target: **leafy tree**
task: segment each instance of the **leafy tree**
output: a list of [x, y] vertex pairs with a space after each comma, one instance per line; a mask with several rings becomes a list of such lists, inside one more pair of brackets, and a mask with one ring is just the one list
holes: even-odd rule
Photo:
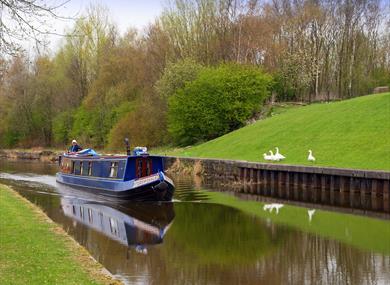
[[59, 145], [65, 145], [69, 143], [72, 139], [70, 136], [70, 133], [73, 125], [73, 121], [72, 110], [71, 110], [60, 113], [56, 116], [53, 121], [53, 135], [54, 143], [55, 143]]
[[254, 67], [235, 64], [229, 64], [216, 67], [205, 68], [199, 72], [198, 78], [191, 82], [185, 84], [184, 88], [177, 90], [174, 96], [169, 99], [169, 104], [168, 123], [169, 131], [177, 144], [182, 145], [192, 144], [200, 141], [212, 139], [243, 126], [247, 120], [257, 112], [261, 107], [264, 100], [269, 94], [268, 88], [272, 80], [271, 76]]
[[174, 63], [170, 63], [165, 69], [163, 74], [156, 84], [156, 88], [157, 92], [162, 98], [167, 99], [173, 95], [174, 95], [177, 90], [183, 88], [185, 84], [192, 81], [196, 79], [203, 66], [192, 59], [188, 58]]

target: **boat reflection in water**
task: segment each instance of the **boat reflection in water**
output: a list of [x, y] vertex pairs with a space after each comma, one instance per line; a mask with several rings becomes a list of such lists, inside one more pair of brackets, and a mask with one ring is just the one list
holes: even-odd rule
[[61, 197], [61, 206], [65, 215], [88, 227], [93, 229], [118, 242], [126, 246], [135, 246], [135, 251], [146, 254], [147, 252], [145, 245], [149, 245], [162, 243], [164, 236], [172, 224], [174, 216], [173, 203], [167, 203], [156, 204], [139, 203], [111, 204], [87, 201], [78, 198], [70, 197]]

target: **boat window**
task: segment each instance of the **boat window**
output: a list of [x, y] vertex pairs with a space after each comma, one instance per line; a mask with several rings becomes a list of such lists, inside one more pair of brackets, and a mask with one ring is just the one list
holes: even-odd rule
[[146, 162], [146, 176], [149, 176], [151, 173], [151, 162], [152, 161], [148, 160]]
[[88, 162], [88, 175], [91, 176], [92, 176], [92, 162]]
[[110, 169], [110, 173], [109, 177], [112, 178], [116, 178], [118, 173], [118, 162], [112, 162], [111, 165]]
[[75, 161], [72, 161], [72, 164], [71, 173], [74, 173], [75, 171]]
[[76, 214], [76, 209], [74, 205], [72, 207], [72, 211], [75, 216]]
[[73, 173], [76, 175], [80, 175], [81, 171], [82, 167], [81, 169], [82, 164], [81, 161], [74, 161], [73, 164]]
[[137, 177], [141, 177], [143, 176], [142, 173], [142, 159], [138, 159], [137, 162]]

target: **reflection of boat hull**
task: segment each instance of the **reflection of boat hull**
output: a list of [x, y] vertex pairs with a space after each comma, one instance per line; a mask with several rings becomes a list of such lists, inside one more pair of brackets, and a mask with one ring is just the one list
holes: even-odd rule
[[84, 177], [78, 177], [71, 175], [66, 175], [62, 173], [57, 173], [57, 182], [65, 184], [78, 189], [86, 191], [98, 195], [103, 195], [112, 198], [139, 201], [171, 201], [173, 196], [174, 190], [173, 184], [168, 177], [159, 175], [145, 177], [145, 181], [143, 184], [142, 179], [139, 179], [140, 183], [135, 185], [135, 181], [114, 181], [85, 179]]
[[96, 203], [97, 202], [87, 202], [74, 198], [64, 198], [61, 199], [61, 205], [65, 215], [75, 220], [88, 227], [93, 229], [126, 246], [135, 245], [145, 245], [161, 243], [166, 232], [169, 228], [174, 217], [173, 206], [171, 203], [154, 204], [141, 204], [131, 203], [116, 205]]

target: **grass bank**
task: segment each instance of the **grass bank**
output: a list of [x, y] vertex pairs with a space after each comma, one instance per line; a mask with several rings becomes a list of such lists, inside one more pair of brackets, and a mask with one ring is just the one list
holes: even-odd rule
[[295, 108], [288, 109], [275, 116], [262, 120], [213, 140], [199, 145], [182, 149], [161, 149], [156, 151], [163, 154], [192, 157], [199, 157], [231, 159], [265, 162], [262, 155], [278, 146], [286, 158], [282, 163], [301, 165], [313, 165], [306, 159], [310, 148], [317, 159], [314, 165], [362, 169], [390, 170], [390, 93], [384, 94], [370, 95], [343, 101], [328, 103], [321, 103]]
[[0, 284], [121, 284], [111, 278], [103, 271], [103, 267], [93, 260], [85, 249], [80, 246], [72, 239], [58, 226], [52, 222], [40, 209], [33, 205], [6, 186], [0, 185]]

